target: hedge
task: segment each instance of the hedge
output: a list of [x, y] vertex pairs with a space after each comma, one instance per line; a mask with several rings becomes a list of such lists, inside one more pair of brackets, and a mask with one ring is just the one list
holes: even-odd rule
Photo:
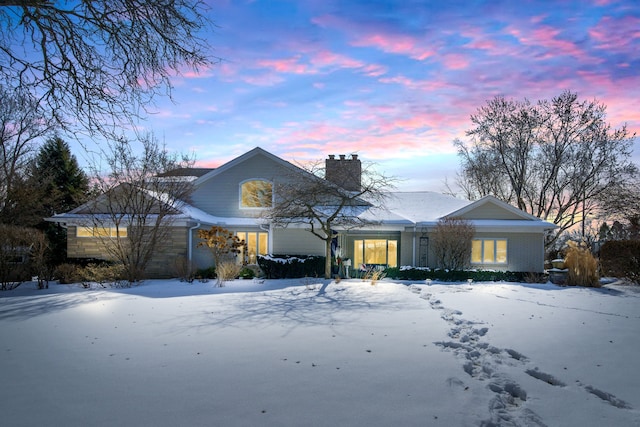
[[497, 281], [520, 282], [531, 282], [534, 275], [528, 272], [511, 272], [474, 270], [454, 271], [439, 269], [418, 268], [410, 267], [402, 267], [398, 268], [387, 268], [385, 271], [387, 277], [398, 280], [424, 280], [428, 279], [449, 282], [465, 281], [469, 279], [476, 281]]
[[325, 257], [321, 256], [289, 255], [270, 255], [268, 256], [258, 256], [258, 265], [268, 279], [296, 278], [309, 277], [324, 277]]
[[603, 244], [600, 250], [600, 257], [601, 275], [611, 277], [626, 278], [635, 282], [640, 282], [640, 240], [621, 240], [619, 241], [608, 241]]

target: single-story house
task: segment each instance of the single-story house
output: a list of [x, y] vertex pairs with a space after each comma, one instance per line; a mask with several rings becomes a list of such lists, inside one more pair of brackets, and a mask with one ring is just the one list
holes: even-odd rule
[[[413, 192], [390, 192], [384, 209], [368, 209], [360, 214], [377, 219], [376, 224], [358, 229], [336, 230], [340, 256], [351, 260], [354, 267], [363, 264], [380, 264], [390, 266], [438, 267], [429, 241], [430, 233], [442, 217], [464, 218], [476, 228], [472, 244], [471, 267], [479, 269], [528, 272], [542, 272], [544, 267], [544, 241], [546, 232], [556, 226], [491, 197], [470, 201], [428, 191]], [[233, 232], [247, 243], [249, 263], [255, 263], [257, 255], [274, 254], [303, 255], [325, 255], [325, 243], [302, 226], [276, 227], [259, 214], [273, 205], [274, 182], [304, 171], [291, 163], [258, 147], [215, 169], [197, 168], [177, 171], [172, 175], [192, 180], [193, 190], [189, 202], [182, 205], [171, 223], [170, 237], [164, 240], [146, 269], [149, 277], [175, 277], [175, 259], [185, 258], [200, 268], [210, 267], [213, 262], [210, 250], [199, 246], [198, 230], [217, 225]], [[86, 226], [86, 215], [95, 214], [84, 205], [67, 213], [56, 215], [48, 220], [64, 225], [68, 231], [68, 258], [104, 258], [104, 252], [95, 236]], [[344, 171], [361, 172], [361, 163], [357, 156], [331, 155], [325, 160], [326, 172], [325, 179], [344, 184], [340, 179]]]

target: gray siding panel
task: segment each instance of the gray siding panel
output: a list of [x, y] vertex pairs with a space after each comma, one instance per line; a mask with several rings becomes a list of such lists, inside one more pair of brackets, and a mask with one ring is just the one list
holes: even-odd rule
[[325, 255], [325, 245], [324, 241], [317, 237], [307, 230], [290, 228], [283, 229], [274, 229], [273, 254], [300, 255]]
[[210, 214], [223, 217], [256, 217], [260, 210], [252, 209], [240, 209], [240, 183], [250, 179], [261, 179], [273, 182], [290, 172], [286, 171], [282, 166], [263, 156], [258, 155], [247, 160], [240, 165], [222, 172], [204, 183], [196, 189], [192, 195], [192, 203], [200, 209]]
[[503, 238], [507, 239], [507, 265], [502, 264], [498, 265], [489, 264], [483, 265], [473, 264], [474, 268], [490, 269], [521, 272], [542, 272], [544, 269], [544, 242], [542, 234], [534, 233], [477, 233], [476, 238]]

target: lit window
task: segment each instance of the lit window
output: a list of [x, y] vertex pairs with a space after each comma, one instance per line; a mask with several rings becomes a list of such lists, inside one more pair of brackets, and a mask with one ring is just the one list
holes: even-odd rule
[[472, 249], [471, 262], [474, 264], [507, 264], [507, 239], [476, 239], [472, 241]]
[[368, 265], [385, 265], [389, 267], [397, 267], [397, 240], [375, 239], [367, 239], [365, 240], [354, 240], [354, 265], [358, 267], [363, 264]]
[[[247, 245], [247, 250], [246, 259], [249, 264], [257, 264], [257, 255], [266, 255], [268, 252], [268, 233], [264, 232], [237, 232], [236, 235], [240, 240], [244, 240]], [[240, 260], [244, 259], [245, 254], [241, 254]]]
[[127, 231], [126, 227], [77, 227], [76, 233], [77, 237], [117, 237], [115, 236], [123, 237], [127, 237]]
[[270, 182], [263, 180], [250, 180], [241, 184], [241, 207], [246, 208], [268, 208], [272, 207], [272, 195], [273, 197], [272, 185]]

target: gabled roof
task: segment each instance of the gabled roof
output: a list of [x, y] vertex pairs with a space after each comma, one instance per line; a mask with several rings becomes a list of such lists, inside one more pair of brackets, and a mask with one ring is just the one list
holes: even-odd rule
[[308, 173], [297, 166], [259, 147], [257, 147], [235, 158], [219, 167], [208, 172], [197, 179], [193, 182], [196, 186], [201, 184], [230, 169], [244, 162], [249, 159], [259, 155], [264, 156], [276, 163], [293, 171], [304, 173]]
[[470, 201], [456, 198], [452, 196], [430, 191], [423, 191], [419, 192], [399, 192], [389, 193], [386, 202], [387, 209], [391, 215], [405, 218], [412, 223], [427, 222], [435, 222], [442, 217], [471, 203]]
[[463, 217], [471, 213], [475, 210], [478, 210], [482, 207], [488, 205], [494, 205], [500, 209], [504, 210], [510, 213], [515, 219], [519, 219], [533, 221], [542, 221], [541, 219], [500, 200], [493, 196], [488, 195], [474, 202], [470, 202], [465, 206], [446, 215], [449, 217]]

